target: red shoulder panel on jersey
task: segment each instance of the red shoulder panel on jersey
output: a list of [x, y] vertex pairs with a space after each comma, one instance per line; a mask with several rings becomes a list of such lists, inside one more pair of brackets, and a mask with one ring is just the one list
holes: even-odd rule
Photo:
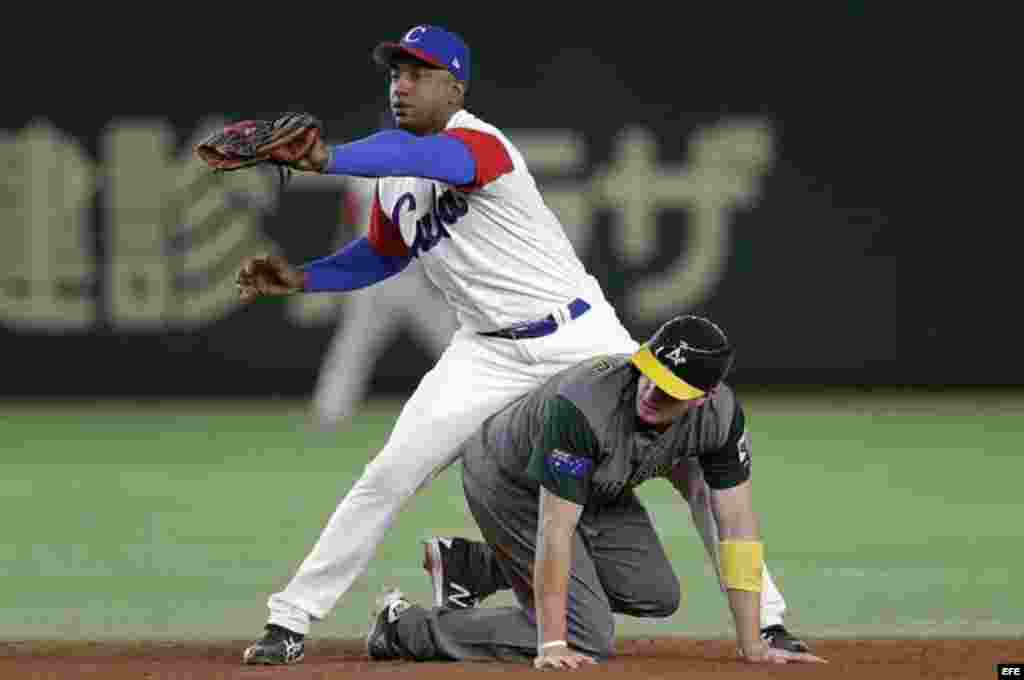
[[409, 256], [409, 250], [401, 235], [400, 230], [385, 213], [381, 205], [378, 186], [376, 191], [370, 217], [368, 240], [373, 247], [380, 255], [391, 256]]
[[476, 162], [476, 175], [472, 184], [461, 188], [470, 190], [479, 189], [503, 175], [512, 172], [514, 168], [513, 162], [507, 150], [501, 140], [492, 134], [467, 128], [453, 128], [443, 132], [460, 140], [468, 147]]

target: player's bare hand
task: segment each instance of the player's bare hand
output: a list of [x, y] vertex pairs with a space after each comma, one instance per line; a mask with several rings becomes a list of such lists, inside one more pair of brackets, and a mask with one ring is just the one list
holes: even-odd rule
[[293, 266], [282, 257], [277, 255], [266, 255], [255, 257], [248, 257], [244, 259], [236, 277], [236, 284], [241, 302], [249, 302], [260, 296], [288, 295], [300, 292], [303, 288], [305, 281], [304, 273]]
[[535, 658], [534, 663], [534, 668], [540, 670], [572, 670], [577, 669], [586, 665], [593, 665], [597, 663], [594, 659], [588, 656], [563, 647], [547, 650], [543, 653]]
[[774, 648], [762, 643], [747, 649], [740, 649], [739, 655], [745, 661], [749, 663], [767, 664], [808, 663], [828, 663], [825, 659], [809, 653], [793, 652]]

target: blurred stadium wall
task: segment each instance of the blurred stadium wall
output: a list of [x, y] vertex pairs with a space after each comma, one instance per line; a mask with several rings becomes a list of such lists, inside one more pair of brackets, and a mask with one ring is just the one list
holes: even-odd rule
[[[919, 176], [925, 163], [906, 144], [914, 113], [864, 85], [869, 57], [834, 50], [815, 71], [723, 42], [710, 52], [686, 39], [698, 26], [639, 34], [607, 23], [574, 34], [550, 24], [517, 27], [464, 17], [444, 24], [467, 37], [475, 62], [467, 108], [502, 128], [519, 145], [588, 267], [602, 281], [626, 325], [641, 340], [673, 313], [709, 314], [729, 330], [740, 350], [733, 383], [757, 385], [1021, 385], [1024, 365], [1010, 334], [985, 332], [1006, 308], [1004, 287], [988, 283], [1001, 248], [981, 234], [987, 226], [930, 221], [919, 214], [944, 202], [934, 191], [922, 205]], [[379, 130], [386, 101], [384, 82], [368, 56], [377, 40], [397, 37], [407, 25], [367, 18], [356, 35], [323, 44], [300, 75], [286, 95], [263, 96], [244, 81], [204, 80], [184, 60], [125, 89], [116, 85], [118, 62], [105, 62], [110, 81], [68, 106], [44, 97], [14, 102], [0, 114], [0, 345], [10, 359], [0, 393], [14, 398], [41, 395], [305, 396], [311, 393], [332, 337], [346, 329], [354, 339], [376, 334], [352, 300], [380, 293], [393, 320], [385, 342], [360, 359], [375, 393], [407, 393], [432, 362], [438, 328], [450, 328], [449, 312], [421, 276], [419, 287], [387, 282], [377, 290], [238, 305], [233, 284], [234, 269], [244, 255], [278, 251], [297, 262], [326, 254], [365, 229], [365, 181], [301, 176], [282, 194], [273, 174], [251, 171], [214, 177], [191, 156], [190, 144], [223, 122], [304, 107], [326, 120], [328, 142], [341, 143]], [[272, 54], [254, 57], [250, 77], [272, 78], [289, 67]], [[62, 73], [67, 80], [105, 59], [102, 44]]]

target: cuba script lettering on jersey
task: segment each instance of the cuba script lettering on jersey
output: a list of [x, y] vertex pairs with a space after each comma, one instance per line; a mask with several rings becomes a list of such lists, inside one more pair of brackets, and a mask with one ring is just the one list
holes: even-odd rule
[[[446, 190], [438, 199], [436, 191], [436, 187], [432, 187], [431, 209], [416, 221], [416, 234], [410, 250], [413, 257], [418, 257], [420, 252], [427, 252], [443, 238], [451, 238], [446, 226], [453, 225], [468, 212], [468, 203], [464, 197], [451, 189]], [[402, 212], [416, 212], [416, 200], [412, 193], [408, 192], [401, 195], [395, 205], [392, 215], [392, 222], [397, 225], [401, 223], [400, 218]]]

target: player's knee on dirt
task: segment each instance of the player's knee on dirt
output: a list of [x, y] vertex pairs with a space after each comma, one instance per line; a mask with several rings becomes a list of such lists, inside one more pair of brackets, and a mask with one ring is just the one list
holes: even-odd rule
[[649, 586], [650, 592], [644, 607], [646, 612], [643, 616], [659, 618], [669, 617], [679, 609], [681, 602], [681, 588], [677, 577], [673, 573], [671, 579], [661, 581]]
[[414, 605], [405, 611], [395, 624], [395, 636], [398, 650], [404, 658], [420, 661], [454, 660], [436, 641], [429, 627], [430, 612], [418, 605]]

